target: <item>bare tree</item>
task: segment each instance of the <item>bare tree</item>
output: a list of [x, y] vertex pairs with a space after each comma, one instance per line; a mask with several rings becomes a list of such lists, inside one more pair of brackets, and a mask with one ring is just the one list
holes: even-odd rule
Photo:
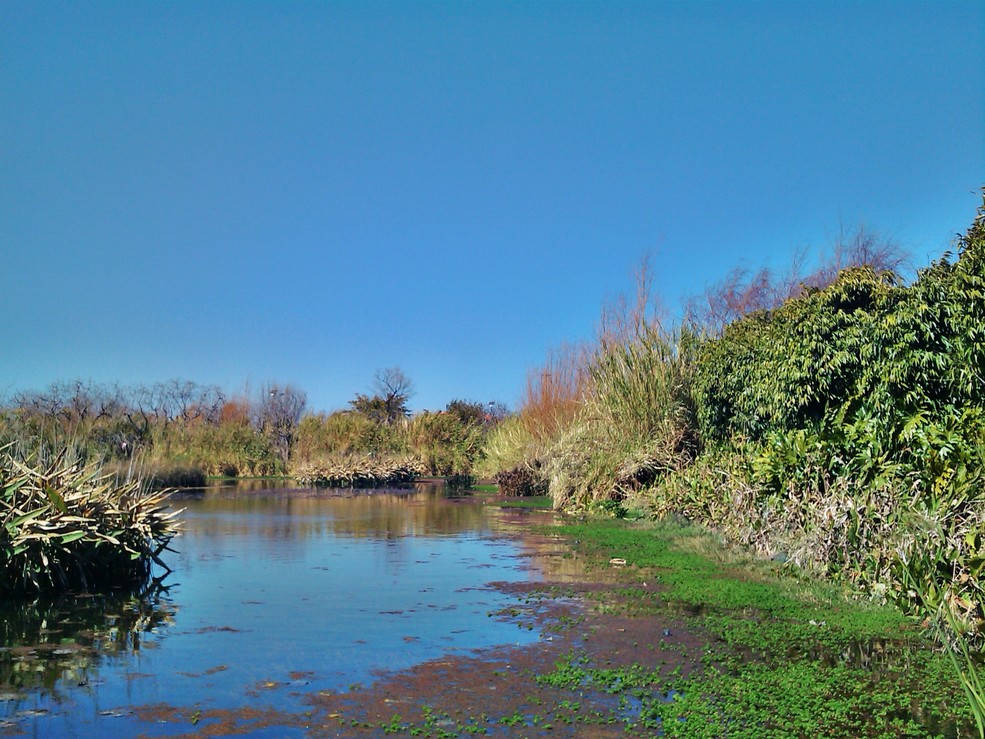
[[406, 417], [410, 413], [407, 402], [414, 392], [412, 382], [398, 366], [376, 371], [374, 378], [374, 394], [370, 395], [358, 393], [350, 403], [352, 409], [379, 424], [393, 424], [397, 419]]
[[377, 396], [382, 399], [386, 423], [392, 423], [399, 418], [408, 416], [410, 412], [407, 403], [414, 393], [413, 383], [401, 369], [395, 366], [377, 371], [374, 377], [374, 386]]
[[217, 422], [225, 399], [220, 387], [212, 385], [200, 385], [191, 381], [173, 379], [161, 385], [162, 405], [170, 420], [180, 420], [186, 423], [199, 420], [211, 423]]
[[796, 251], [787, 270], [783, 272], [775, 272], [768, 268], [762, 268], [754, 273], [743, 267], [732, 269], [724, 279], [688, 301], [687, 312], [690, 321], [713, 334], [718, 334], [729, 324], [753, 312], [774, 310], [787, 301], [803, 295], [805, 291], [823, 289], [833, 284], [843, 270], [855, 267], [869, 267], [886, 279], [895, 282], [900, 271], [909, 266], [909, 255], [898, 243], [878, 233], [860, 226], [852, 231], [841, 230], [834, 244], [827, 252], [822, 254], [817, 267], [811, 272], [805, 272], [806, 251], [802, 249]]
[[292, 444], [295, 438], [298, 424], [307, 404], [307, 397], [304, 391], [289, 385], [270, 383], [261, 388], [258, 399], [253, 408], [254, 422], [256, 428], [268, 438], [284, 462], [289, 461]]
[[819, 268], [800, 281], [801, 289], [808, 287], [822, 289], [832, 284], [842, 270], [855, 267], [869, 267], [878, 274], [889, 275], [891, 279], [896, 280], [902, 271], [910, 267], [910, 256], [895, 240], [861, 226], [851, 231], [841, 229], [828, 257], [823, 259]]

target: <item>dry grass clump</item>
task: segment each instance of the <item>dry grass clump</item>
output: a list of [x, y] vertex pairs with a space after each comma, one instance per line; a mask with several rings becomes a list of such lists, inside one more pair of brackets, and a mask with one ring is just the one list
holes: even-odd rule
[[377, 487], [411, 482], [427, 472], [426, 466], [419, 460], [412, 458], [378, 458], [367, 456], [348, 456], [306, 463], [298, 467], [294, 477], [302, 484], [323, 487], [349, 488], [354, 487]]
[[541, 470], [540, 462], [535, 462], [528, 465], [519, 465], [510, 469], [501, 471], [495, 475], [495, 481], [504, 495], [515, 497], [540, 496], [549, 494], [549, 486], [547, 478]]
[[167, 492], [148, 493], [137, 481], [121, 483], [95, 465], [79, 466], [64, 451], [45, 463], [31, 457], [19, 459], [7, 448], [0, 451], [0, 592], [38, 592], [80, 589], [85, 590], [139, 585], [149, 577], [152, 562], [168, 568], [158, 557], [177, 532], [176, 513], [167, 509]]

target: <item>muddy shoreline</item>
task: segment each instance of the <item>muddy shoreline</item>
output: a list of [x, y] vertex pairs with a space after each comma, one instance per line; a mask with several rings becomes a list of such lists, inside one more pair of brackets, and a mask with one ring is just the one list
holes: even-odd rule
[[[371, 685], [354, 685], [344, 692], [305, 692], [302, 680], [257, 685], [258, 704], [276, 705], [278, 692], [287, 691], [310, 707], [301, 713], [266, 708], [193, 710], [162, 705], [137, 708], [135, 712], [142, 720], [172, 724], [168, 736], [289, 735], [321, 737], [425, 736], [440, 737], [473, 736], [530, 737], [545, 736], [590, 737], [627, 736], [624, 719], [635, 719], [633, 705], [619, 705], [626, 699], [588, 686], [574, 691], [540, 680], [575, 653], [582, 667], [645, 669], [677, 679], [700, 667], [700, 656], [708, 636], [696, 633], [680, 618], [665, 614], [627, 613], [630, 607], [622, 591], [628, 584], [658, 596], [658, 586], [640, 581], [637, 573], [617, 563], [588, 574], [584, 563], [573, 564], [571, 551], [556, 538], [525, 532], [513, 536], [542, 562], [545, 556], [566, 562], [558, 574], [547, 573], [543, 582], [487, 584], [516, 597], [521, 605], [488, 615], [515, 624], [518, 629], [539, 631], [541, 638], [534, 645], [483, 649], [466, 654], [450, 654], [395, 673], [380, 673]], [[517, 527], [525, 529], [545, 522], [544, 515], [517, 510], [508, 514]], [[181, 723], [189, 724], [186, 733], [173, 733]]]

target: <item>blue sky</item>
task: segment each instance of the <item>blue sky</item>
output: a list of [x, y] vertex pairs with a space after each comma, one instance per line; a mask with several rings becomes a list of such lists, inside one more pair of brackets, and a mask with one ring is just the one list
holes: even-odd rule
[[517, 403], [528, 371], [542, 362], [550, 347], [591, 337], [603, 303], [632, 287], [632, 272], [644, 255], [651, 255], [657, 290], [672, 307], [740, 265], [782, 267], [796, 248], [819, 249], [859, 222], [890, 235], [910, 249], [918, 266], [938, 257], [972, 221], [985, 180], [985, 4], [978, 2], [122, 2], [63, 3], [3, 0], [0, 14], [0, 396], [76, 378], [135, 384], [180, 377], [236, 391], [273, 380], [305, 388], [312, 408], [331, 411], [370, 387], [376, 369], [398, 365], [416, 382], [415, 408], [437, 408], [456, 397]]

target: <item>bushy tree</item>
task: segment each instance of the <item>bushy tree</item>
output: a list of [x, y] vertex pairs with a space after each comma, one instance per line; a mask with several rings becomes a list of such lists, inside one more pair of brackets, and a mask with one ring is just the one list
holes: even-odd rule
[[398, 366], [377, 371], [374, 380], [374, 395], [366, 395], [358, 393], [350, 403], [352, 409], [381, 424], [391, 424], [411, 414], [407, 403], [414, 393], [413, 383]]

